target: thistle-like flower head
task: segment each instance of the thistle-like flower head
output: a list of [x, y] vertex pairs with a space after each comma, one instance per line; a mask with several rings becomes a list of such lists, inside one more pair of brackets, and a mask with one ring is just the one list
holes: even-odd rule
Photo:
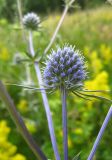
[[40, 17], [34, 13], [30, 13], [26, 14], [23, 18], [23, 24], [25, 27], [26, 28], [30, 30], [35, 30], [39, 27], [40, 21]]
[[86, 78], [87, 77], [86, 66], [84, 60], [84, 58], [79, 51], [74, 48], [75, 47], [65, 45], [63, 48], [58, 48], [57, 51], [52, 51], [51, 55], [48, 56], [48, 59], [45, 64], [46, 64], [46, 66], [43, 73], [44, 83], [47, 88], [50, 88], [55, 89], [60, 87], [63, 86], [68, 90], [72, 89], [70, 88], [75, 89], [82, 88], [83, 86], [83, 82]]

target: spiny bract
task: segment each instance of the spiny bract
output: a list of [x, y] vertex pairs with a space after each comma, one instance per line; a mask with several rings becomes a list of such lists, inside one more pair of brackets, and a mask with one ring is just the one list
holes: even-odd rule
[[78, 89], [82, 87], [83, 87], [83, 82], [86, 78], [87, 77], [86, 66], [84, 60], [84, 58], [77, 49], [76, 51], [75, 48], [71, 46], [67, 46], [67, 45], [62, 48], [58, 48], [57, 51], [52, 51], [51, 55], [48, 56], [48, 59], [45, 64], [46, 65], [43, 73], [44, 83], [45, 87], [48, 88], [55, 89], [60, 87], [63, 86], [68, 90], [73, 89]]
[[38, 27], [40, 23], [40, 17], [34, 13], [30, 13], [26, 14], [23, 18], [23, 24], [25, 27], [26, 28], [30, 30], [36, 30]]

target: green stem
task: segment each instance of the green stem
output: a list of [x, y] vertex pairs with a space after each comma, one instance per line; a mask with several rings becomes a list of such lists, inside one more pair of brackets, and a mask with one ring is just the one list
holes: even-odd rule
[[64, 20], [68, 11], [71, 6], [75, 1], [76, 0], [70, 0], [68, 4], [66, 5], [65, 6], [64, 10], [60, 19], [53, 34], [51, 38], [49, 43], [45, 49], [42, 55], [43, 56], [41, 56], [39, 61], [45, 56], [53, 44], [61, 27]]

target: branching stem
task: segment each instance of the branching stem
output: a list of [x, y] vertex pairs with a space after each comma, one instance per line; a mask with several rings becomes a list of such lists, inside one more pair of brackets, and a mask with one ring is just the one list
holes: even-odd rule
[[[52, 115], [51, 114], [49, 105], [47, 97], [46, 92], [44, 89], [42, 92], [41, 90], [41, 93], [43, 101], [44, 106], [46, 113], [48, 124], [50, 135], [53, 148], [56, 159], [56, 160], [60, 160], [60, 156], [58, 150], [56, 139], [54, 129], [52, 118]], [[38, 62], [35, 62], [34, 65], [34, 69], [35, 67], [36, 74], [39, 84], [40, 88], [43, 88], [43, 84], [40, 68]], [[33, 45], [33, 40], [32, 33], [30, 30], [29, 35], [29, 49], [32, 56], [32, 57], [35, 56], [35, 53]]]
[[43, 54], [41, 58], [40, 57], [40, 61], [42, 57], [43, 58], [44, 54], [45, 56], [49, 50], [54, 42], [59, 31], [60, 27], [61, 27], [67, 13], [72, 4], [76, 1], [74, 0], [69, 0], [71, 1], [67, 4], [66, 4], [63, 12], [61, 17], [55, 30], [53, 34], [49, 43], [45, 49]]

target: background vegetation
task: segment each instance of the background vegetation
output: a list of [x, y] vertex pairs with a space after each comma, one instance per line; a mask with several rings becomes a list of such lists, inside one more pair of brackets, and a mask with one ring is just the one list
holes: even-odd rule
[[[49, 13], [56, 11], [62, 11], [62, 10], [64, 7], [64, 0], [40, 0], [36, 1], [34, 0], [30, 1], [32, 0], [26, 0], [22, 1], [22, 3], [24, 12], [35, 11], [33, 12], [43, 13], [41, 14]], [[11, 19], [13, 22], [14, 18], [14, 15], [17, 16], [17, 1], [13, 0], [0, 0], [0, 15], [1, 19], [2, 17], [6, 18], [10, 21]], [[76, 2], [79, 6], [81, 9], [85, 9], [89, 7], [89, 8], [91, 7], [92, 8], [103, 4], [107, 1], [105, 0], [90, 0], [92, 1], [86, 0], [77, 0], [77, 2]]]
[[[75, 12], [73, 10], [72, 14], [68, 14], [58, 35], [54, 47], [57, 44], [63, 45], [65, 43], [69, 43], [74, 45], [83, 52], [88, 63], [89, 73], [89, 77], [85, 84], [86, 88], [91, 89], [99, 89], [112, 90], [112, 31], [111, 33], [112, 26], [112, 10], [111, 6], [105, 4], [103, 7], [99, 7]], [[12, 18], [13, 11], [15, 11], [16, 5], [13, 0], [7, 1], [1, 0], [0, 10], [2, 17], [0, 21], [0, 77], [5, 82], [15, 83], [29, 85], [31, 84], [38, 85], [36, 81], [35, 73], [32, 65], [27, 63], [18, 63], [17, 61], [18, 55], [21, 55], [24, 59], [26, 50], [26, 45], [22, 38], [21, 32], [18, 28], [19, 23], [10, 23], [9, 20], [15, 19], [17, 20], [17, 10]], [[100, 101], [93, 100], [92, 102], [86, 101], [78, 98], [73, 95], [68, 95], [68, 123], [69, 137], [68, 141], [69, 145], [69, 156], [71, 160], [77, 153], [81, 152], [81, 156], [82, 160], [86, 159], [89, 153], [100, 127], [109, 108], [110, 104]], [[47, 123], [40, 93], [32, 91], [25, 90], [22, 88], [11, 86], [7, 86], [8, 90], [11, 95], [29, 130], [32, 134], [45, 153], [50, 159], [54, 159], [52, 148], [48, 131]], [[18, 132], [7, 111], [4, 103], [0, 102], [0, 157], [4, 160], [35, 160], [34, 156]], [[38, 55], [42, 54], [44, 49], [48, 43], [60, 17], [60, 13], [51, 13], [42, 24], [41, 32], [35, 32], [34, 36], [35, 38], [35, 46], [36, 50], [40, 49]], [[59, 92], [48, 94], [50, 106], [51, 107], [59, 148], [62, 157], [62, 137], [61, 114], [61, 105]], [[112, 160], [112, 155], [111, 149], [112, 147], [112, 131], [111, 122], [110, 122], [101, 142], [95, 158], [97, 160]], [[55, 10], [59, 9], [62, 3], [61, 1], [44, 1], [40, 3], [37, 1], [31, 1], [25, 0], [25, 12], [31, 10], [38, 11], [38, 8], [41, 4], [41, 9], [42, 13], [53, 10], [54, 5], [53, 3], [57, 2]], [[95, 7], [100, 1], [93, 2]], [[85, 5], [92, 5], [88, 1]], [[29, 68], [31, 75], [29, 78]]]

